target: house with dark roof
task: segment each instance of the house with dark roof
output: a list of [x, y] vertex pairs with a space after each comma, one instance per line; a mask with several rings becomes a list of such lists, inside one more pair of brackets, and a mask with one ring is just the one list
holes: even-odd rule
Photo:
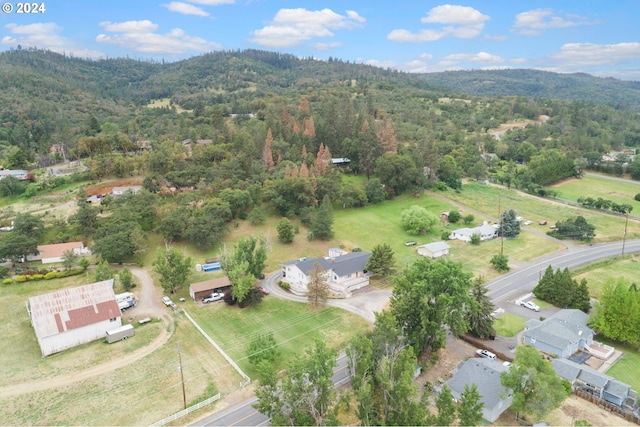
[[210, 295], [214, 292], [221, 292], [232, 285], [229, 280], [225, 275], [225, 277], [217, 278], [195, 283], [190, 284], [189, 289], [190, 296], [196, 301]]
[[563, 309], [543, 321], [535, 319], [531, 319], [526, 322], [523, 337], [524, 343], [532, 346], [544, 352], [565, 358], [570, 356], [579, 350], [588, 349], [589, 344], [593, 344], [594, 331], [587, 326], [588, 314], [576, 309]]
[[512, 400], [512, 391], [504, 387], [500, 381], [500, 377], [501, 373], [509, 369], [498, 361], [485, 358], [470, 358], [458, 365], [452, 377], [446, 383], [451, 390], [452, 397], [459, 402], [462, 393], [464, 392], [465, 386], [475, 384], [481, 397], [480, 400], [484, 405], [483, 410], [483, 418], [489, 422], [494, 422], [504, 411], [510, 407]]
[[597, 371], [585, 365], [579, 364], [567, 359], [561, 358], [551, 360], [553, 367], [557, 375], [570, 382], [573, 388], [590, 394], [608, 402], [622, 407], [630, 396], [632, 401], [625, 403], [633, 407], [636, 393], [630, 389], [630, 386], [615, 379], [603, 373]]
[[27, 304], [28, 313], [42, 352], [43, 357], [73, 347], [99, 339], [104, 339], [106, 332], [122, 326], [120, 309], [113, 290], [113, 279], [107, 280], [73, 288], [63, 289], [29, 298]]
[[334, 256], [330, 256], [323, 258], [302, 258], [281, 264], [282, 270], [282, 281], [287, 282], [290, 286], [290, 290], [297, 295], [306, 295], [308, 291], [309, 274], [316, 262], [320, 264], [322, 268], [330, 290], [333, 294], [345, 297], [350, 297], [352, 292], [365, 286], [369, 285], [370, 274], [365, 267], [372, 253], [366, 252], [353, 252]]

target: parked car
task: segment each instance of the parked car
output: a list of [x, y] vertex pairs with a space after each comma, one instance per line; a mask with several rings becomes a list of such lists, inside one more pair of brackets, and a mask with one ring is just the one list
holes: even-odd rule
[[524, 222], [524, 225], [529, 225], [533, 224], [533, 221], [528, 220]]
[[476, 354], [480, 357], [486, 358], [494, 360], [496, 359], [496, 355], [493, 353], [483, 349], [478, 349], [477, 351], [476, 349]]
[[217, 293], [215, 292], [210, 295], [211, 296], [205, 297], [202, 300], [203, 303], [208, 303], [217, 301], [223, 299], [224, 295], [223, 293]]
[[522, 306], [531, 310], [538, 312], [540, 311], [540, 307], [538, 305], [531, 301], [527, 301], [525, 302], [521, 302], [521, 306]]
[[547, 225], [547, 221], [545, 220], [543, 220], [539, 222], [539, 225]]
[[167, 306], [171, 306], [173, 304], [171, 299], [169, 297], [165, 296], [162, 299], [163, 303]]
[[269, 291], [265, 288], [263, 287], [259, 287], [259, 290], [265, 295], [269, 295]]

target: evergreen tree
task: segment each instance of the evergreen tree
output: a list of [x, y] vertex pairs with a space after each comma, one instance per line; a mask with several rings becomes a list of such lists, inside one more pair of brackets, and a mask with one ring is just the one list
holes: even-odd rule
[[507, 238], [512, 238], [516, 236], [520, 233], [520, 223], [517, 219], [516, 212], [512, 209], [502, 212], [500, 223], [498, 230], [498, 235]]
[[460, 404], [457, 410], [460, 426], [476, 426], [481, 424], [483, 419], [483, 411], [484, 403], [480, 401], [481, 396], [477, 389], [477, 384], [472, 384], [470, 388], [468, 384], [465, 387], [463, 392], [460, 397]]
[[278, 239], [283, 243], [289, 243], [293, 242], [294, 236], [294, 226], [288, 218], [283, 218], [277, 223]]
[[495, 307], [491, 299], [488, 295], [488, 289], [482, 284], [481, 280], [475, 279], [470, 292], [471, 300], [468, 306], [466, 315], [469, 326], [469, 332], [483, 339], [487, 339], [495, 335], [495, 330], [493, 326], [494, 319], [493, 314]]
[[383, 277], [388, 276], [395, 268], [394, 251], [388, 243], [381, 243], [383, 244], [378, 244], [373, 248], [372, 253], [367, 263], [366, 268], [367, 270]]
[[334, 234], [333, 228], [333, 216], [331, 200], [328, 195], [324, 197], [322, 202], [316, 213], [311, 225], [311, 228], [309, 232], [309, 238], [312, 239], [328, 240], [332, 238]]
[[95, 270], [94, 275], [94, 281], [97, 282], [112, 279], [114, 278], [114, 272], [109, 267], [108, 261], [103, 261], [98, 263]]
[[451, 389], [445, 384], [442, 388], [436, 400], [437, 415], [434, 418], [433, 425], [440, 426], [449, 426], [453, 424], [456, 416], [456, 408], [451, 393]]
[[128, 292], [132, 289], [133, 285], [133, 276], [131, 272], [128, 268], [124, 267], [119, 274], [119, 279], [125, 291]]
[[317, 262], [315, 262], [312, 269], [308, 272], [309, 276], [309, 281], [307, 285], [308, 290], [307, 295], [309, 301], [314, 309], [316, 309], [325, 304], [329, 294], [329, 287], [325, 273], [321, 265]]

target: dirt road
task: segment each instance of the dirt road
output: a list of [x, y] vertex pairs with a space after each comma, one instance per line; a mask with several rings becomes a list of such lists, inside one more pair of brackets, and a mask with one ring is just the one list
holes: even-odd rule
[[165, 324], [160, 335], [148, 345], [128, 354], [121, 355], [116, 359], [78, 371], [67, 374], [40, 380], [0, 387], [0, 399], [16, 396], [21, 394], [68, 386], [74, 383], [99, 375], [114, 371], [137, 361], [159, 349], [166, 343], [174, 332], [173, 323], [169, 321], [168, 310], [161, 303], [150, 275], [142, 269], [135, 267], [130, 267], [132, 272], [139, 282], [138, 294], [140, 303], [135, 307], [127, 311], [125, 316], [147, 316], [161, 318]]

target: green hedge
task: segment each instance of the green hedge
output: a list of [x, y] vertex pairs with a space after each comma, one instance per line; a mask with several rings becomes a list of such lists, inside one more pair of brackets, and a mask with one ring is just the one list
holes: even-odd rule
[[[82, 274], [84, 270], [80, 269], [73, 269], [75, 270], [55, 271], [51, 271], [45, 274], [19, 275], [15, 277], [15, 282], [22, 283], [28, 281], [48, 280], [67, 277]], [[10, 278], [8, 283], [6, 280], [3, 283], [7, 284], [12, 282]]]

